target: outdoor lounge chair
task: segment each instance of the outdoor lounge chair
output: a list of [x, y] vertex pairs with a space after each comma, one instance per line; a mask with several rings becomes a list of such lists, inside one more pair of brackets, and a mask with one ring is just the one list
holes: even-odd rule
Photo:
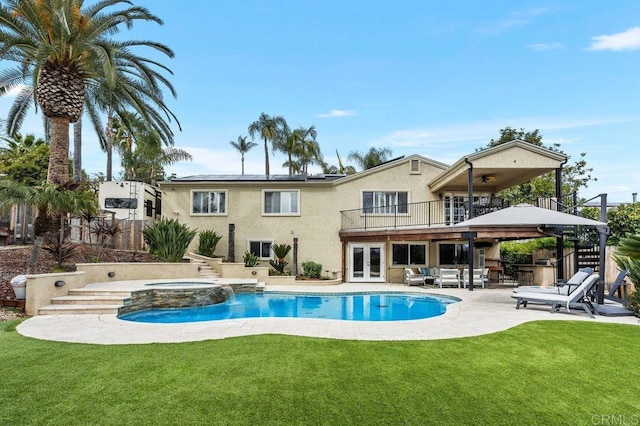
[[410, 286], [414, 285], [418, 285], [421, 286], [425, 284], [425, 277], [421, 274], [416, 274], [413, 270], [409, 268], [405, 268], [404, 271], [404, 284]]
[[566, 282], [558, 282], [553, 286], [522, 286], [518, 287], [513, 290], [514, 293], [529, 292], [552, 294], [556, 294], [567, 295], [577, 288], [591, 273], [583, 271], [578, 271]]
[[[473, 283], [474, 287], [480, 287], [485, 288], [486, 277], [488, 276], [488, 268], [486, 272], [482, 269], [473, 269]], [[466, 289], [469, 284], [469, 274], [468, 269], [463, 269], [463, 284]]]
[[516, 309], [519, 309], [521, 305], [526, 307], [528, 302], [551, 305], [551, 313], [556, 312], [560, 307], [564, 306], [570, 313], [570, 308], [576, 306], [583, 308], [591, 318], [595, 318], [593, 314], [595, 309], [589, 298], [591, 291], [598, 282], [600, 278], [598, 274], [592, 274], [587, 278], [573, 291], [567, 295], [557, 294], [553, 294], [538, 292], [521, 292], [513, 293], [511, 297], [516, 299]]
[[614, 282], [612, 283], [608, 293], [605, 296], [606, 299], [623, 304], [625, 304], [628, 296], [627, 292], [626, 283], [625, 279], [629, 272], [627, 268], [626, 270], [620, 271]]
[[435, 283], [439, 285], [440, 289], [444, 286], [455, 286], [460, 288], [460, 284], [459, 269], [453, 269], [441, 268], [438, 276], [435, 277]]

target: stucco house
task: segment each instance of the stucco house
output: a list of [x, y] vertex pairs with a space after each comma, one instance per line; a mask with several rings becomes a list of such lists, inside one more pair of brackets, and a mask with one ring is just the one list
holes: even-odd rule
[[[270, 245], [286, 243], [295, 246], [297, 257], [287, 259], [291, 267], [295, 264], [301, 273], [301, 262], [312, 261], [322, 264], [326, 275], [336, 275], [344, 281], [385, 282], [402, 282], [404, 267], [446, 267], [466, 264], [468, 248], [463, 230], [453, 225], [466, 219], [502, 207], [501, 201], [494, 195], [499, 191], [551, 171], [559, 171], [568, 159], [563, 154], [521, 141], [513, 141], [496, 147], [471, 153], [450, 165], [418, 155], [405, 156], [352, 175], [276, 176], [239, 175], [182, 177], [159, 183], [163, 201], [163, 215], [178, 220], [198, 229], [212, 229], [224, 236], [217, 249], [217, 254], [239, 262], [247, 250], [253, 252], [266, 261], [272, 257]], [[542, 236], [535, 230], [516, 230], [508, 229], [478, 232], [473, 255], [476, 265], [481, 266], [499, 257], [499, 240], [515, 236], [532, 237]], [[470, 195], [473, 199], [471, 207], [468, 202]], [[195, 249], [197, 241], [189, 249]]]

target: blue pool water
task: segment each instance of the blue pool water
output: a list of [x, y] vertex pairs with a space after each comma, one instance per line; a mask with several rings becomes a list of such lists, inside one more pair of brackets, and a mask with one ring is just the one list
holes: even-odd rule
[[136, 312], [120, 316], [123, 320], [154, 323], [171, 323], [265, 317], [314, 318], [360, 321], [393, 321], [429, 318], [443, 314], [446, 310], [446, 305], [460, 300], [448, 297], [418, 294], [386, 293], [364, 294], [306, 294], [284, 293], [241, 293], [236, 295], [235, 301], [201, 307], [170, 309], [155, 309]]

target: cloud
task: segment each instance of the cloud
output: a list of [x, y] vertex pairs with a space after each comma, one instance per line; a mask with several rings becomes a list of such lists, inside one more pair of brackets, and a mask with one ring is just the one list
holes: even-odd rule
[[634, 27], [622, 32], [609, 35], [605, 35], [595, 36], [591, 38], [591, 44], [587, 50], [611, 50], [615, 51], [640, 49], [640, 27]]
[[28, 87], [25, 85], [20, 84], [20, 85], [15, 86], [8, 91], [8, 92], [3, 95], [3, 97], [16, 97], [20, 92], [23, 88]]
[[321, 118], [330, 118], [345, 117], [350, 116], [357, 115], [357, 112], [350, 110], [343, 110], [333, 109], [326, 113], [320, 113], [316, 115], [316, 117]]
[[499, 34], [511, 29], [516, 28], [523, 27], [527, 25], [538, 17], [550, 13], [550, 8], [543, 7], [541, 8], [534, 8], [517, 11], [511, 13], [504, 19], [490, 23], [477, 30], [479, 33], [492, 34]]
[[544, 51], [560, 49], [563, 47], [563, 44], [558, 42], [554, 42], [550, 43], [535, 43], [528, 46], [530, 48], [535, 51]]
[[[448, 151], [455, 147], [462, 147], [470, 144], [480, 146], [486, 145], [490, 139], [499, 137], [499, 130], [505, 127], [510, 126], [517, 129], [522, 128], [529, 130], [538, 129], [542, 132], [554, 130], [579, 128], [628, 122], [640, 122], [640, 117], [636, 116], [626, 117], [602, 117], [582, 119], [547, 117], [526, 117], [503, 119], [496, 119], [478, 122], [453, 123], [443, 126], [427, 128], [397, 130], [372, 141], [369, 145], [374, 146], [382, 146], [404, 148], [441, 148], [446, 147]], [[545, 139], [545, 143], [550, 144], [551, 140]]]

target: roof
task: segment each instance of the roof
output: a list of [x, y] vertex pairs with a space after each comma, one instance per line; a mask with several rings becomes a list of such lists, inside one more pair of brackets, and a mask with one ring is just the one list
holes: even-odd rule
[[503, 226], [572, 226], [576, 225], [589, 226], [607, 226], [606, 223], [549, 209], [541, 208], [528, 204], [518, 204], [518, 205], [479, 216], [473, 218], [454, 225], [456, 227], [481, 227], [494, 226], [498, 227]]
[[337, 174], [321, 174], [319, 175], [259, 175], [196, 175], [176, 178], [163, 182], [165, 184], [169, 183], [192, 182], [235, 182], [239, 183], [244, 182], [331, 182], [345, 177], [347, 175]]

